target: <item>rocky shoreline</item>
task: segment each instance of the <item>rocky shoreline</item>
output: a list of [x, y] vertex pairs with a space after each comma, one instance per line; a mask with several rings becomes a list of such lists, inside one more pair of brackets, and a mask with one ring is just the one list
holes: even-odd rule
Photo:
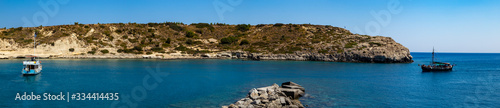
[[274, 84], [270, 86], [258, 88], [253, 88], [253, 89], [249, 91], [248, 95], [246, 97], [239, 100], [233, 104], [231, 104], [227, 106], [222, 106], [222, 108], [252, 108], [256, 107], [257, 108], [265, 108], [263, 107], [270, 108], [304, 108], [304, 106], [299, 100], [299, 98], [305, 95], [305, 89], [301, 86], [300, 85], [293, 82], [285, 82], [280, 85]]
[[344, 54], [328, 54], [308, 53], [304, 53], [302, 54], [250, 54], [247, 58], [254, 60], [286, 60], [307, 61], [320, 61], [341, 62], [353, 62], [374, 63], [411, 63], [413, 62], [412, 57], [411, 55], [405, 56], [386, 56], [382, 55], [370, 56], [354, 54], [342, 53]]
[[[330, 54], [308, 53], [282, 54], [273, 54], [253, 53], [249, 53], [241, 51], [236, 51], [232, 52], [209, 53], [203, 54], [182, 54], [178, 53], [164, 54], [140, 55], [132, 54], [118, 54], [114, 55], [110, 54], [104, 55], [36, 55], [43, 59], [163, 59], [167, 60], [172, 59], [237, 59], [260, 60], [281, 60], [304, 61], [318, 61], [341, 62], [351, 62], [374, 63], [409, 63], [413, 62], [411, 55], [378, 55], [374, 56], [352, 53]], [[31, 56], [29, 55], [24, 55], [10, 56], [0, 55], [0, 59], [8, 59], [25, 58], [25, 56]]]

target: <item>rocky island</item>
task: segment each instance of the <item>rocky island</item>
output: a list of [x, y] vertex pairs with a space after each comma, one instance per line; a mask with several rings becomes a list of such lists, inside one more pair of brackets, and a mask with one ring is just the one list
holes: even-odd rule
[[291, 82], [285, 82], [280, 86], [276, 84], [274, 84], [271, 86], [259, 88], [254, 88], [250, 91], [246, 97], [239, 100], [233, 104], [231, 104], [227, 106], [222, 106], [222, 108], [304, 108], [304, 107], [299, 100], [299, 98], [305, 95], [305, 89], [301, 86], [298, 84]]
[[8, 28], [0, 29], [0, 58], [22, 58], [33, 53], [33, 33], [39, 34], [36, 40], [36, 55], [45, 58], [146, 58], [169, 59], [193, 59], [216, 58], [230, 58], [260, 60], [296, 60], [319, 61], [350, 62], [387, 63], [406, 63], [413, 62], [409, 49], [398, 43], [389, 37], [360, 35], [352, 33], [346, 29], [325, 25], [297, 24], [267, 24], [251, 25], [247, 24], [231, 25], [220, 23], [202, 23], [186, 24], [175, 22], [166, 22], [164, 23], [150, 23], [146, 24], [128, 23], [98, 24], [82, 24], [76, 23], [68, 25]]

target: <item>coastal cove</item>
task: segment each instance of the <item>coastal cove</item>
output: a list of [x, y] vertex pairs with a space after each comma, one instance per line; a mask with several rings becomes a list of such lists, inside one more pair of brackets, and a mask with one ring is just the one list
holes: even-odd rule
[[149, 23], [145, 24], [131, 23], [89, 24], [82, 24], [32, 27], [22, 28], [0, 29], [0, 59], [15, 58], [20, 58], [33, 55], [44, 58], [160, 58], [164, 59], [193, 58], [220, 58], [226, 57], [247, 58], [257, 60], [289, 60], [312, 61], [356, 62], [379, 63], [413, 63], [409, 49], [394, 40], [390, 37], [374, 36], [355, 34], [346, 29], [329, 25], [293, 24], [260, 24], [256, 25], [244, 24], [232, 25], [220, 23], [200, 23], [186, 24], [175, 22], [165, 22], [163, 23]]
[[[253, 88], [264, 87], [276, 83], [292, 81], [306, 88], [306, 96], [299, 98], [304, 106], [315, 107], [468, 107], [472, 106], [483, 107], [500, 107], [500, 95], [498, 91], [500, 87], [500, 54], [450, 53], [437, 53], [438, 60], [447, 61], [458, 65], [450, 72], [422, 72], [418, 64], [430, 63], [431, 53], [411, 53], [414, 63], [355, 63], [312, 61], [279, 61], [265, 60], [259, 61], [235, 59], [177, 59], [171, 60], [149, 59], [41, 59], [45, 69], [40, 75], [24, 77], [20, 73], [22, 59], [8, 59], [0, 60], [0, 81], [4, 83], [0, 90], [3, 94], [0, 99], [5, 100], [0, 102], [0, 107], [33, 107], [37, 106], [56, 107], [111, 107], [115, 101], [15, 101], [16, 93], [32, 92], [39, 94], [47, 93], [56, 94], [60, 92], [83, 92], [87, 93], [98, 92], [114, 92], [119, 93], [121, 97], [131, 95], [134, 88], [143, 85], [144, 76], [160, 77], [161, 81], [157, 82], [158, 86], [150, 90], [147, 90], [143, 100], [131, 100], [140, 107], [218, 107], [231, 104], [244, 97]], [[122, 103], [116, 106], [127, 106]], [[152, 76], [151, 71], [157, 73]], [[156, 81], [150, 78], [150, 82]]]

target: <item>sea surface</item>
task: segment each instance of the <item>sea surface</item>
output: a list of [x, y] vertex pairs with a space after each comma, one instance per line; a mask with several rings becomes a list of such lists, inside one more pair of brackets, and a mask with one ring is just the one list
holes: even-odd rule
[[[428, 64], [431, 59], [431, 53], [412, 53], [415, 63], [384, 64], [380, 63], [351, 63], [308, 61], [271, 61], [225, 60], [154, 60], [132, 59], [128, 60], [120, 59], [42, 59], [43, 69], [42, 73], [36, 76], [21, 76], [22, 63], [21, 59], [0, 60], [0, 107], [139, 107], [218, 107], [233, 103], [239, 99], [245, 97], [250, 89], [260, 87], [269, 86], [275, 83], [280, 84], [287, 81], [293, 81], [305, 87], [307, 95], [300, 99], [305, 106], [312, 107], [500, 107], [500, 54], [474, 53], [437, 53], [438, 60], [456, 64], [452, 72], [422, 72], [417, 64]], [[45, 93], [57, 94], [88, 93], [119, 93], [119, 101], [103, 100], [75, 100], [53, 101], [49, 100], [31, 101], [25, 101], [15, 100], [17, 93], [23, 94], [25, 92], [41, 95]]]

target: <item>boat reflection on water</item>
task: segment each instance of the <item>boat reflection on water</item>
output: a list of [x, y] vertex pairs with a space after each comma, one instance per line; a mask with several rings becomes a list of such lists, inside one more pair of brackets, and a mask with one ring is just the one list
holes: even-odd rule
[[31, 83], [32, 82], [36, 82], [40, 81], [42, 75], [41, 74], [37, 74], [37, 75], [23, 76], [21, 77], [23, 77], [25, 82]]

